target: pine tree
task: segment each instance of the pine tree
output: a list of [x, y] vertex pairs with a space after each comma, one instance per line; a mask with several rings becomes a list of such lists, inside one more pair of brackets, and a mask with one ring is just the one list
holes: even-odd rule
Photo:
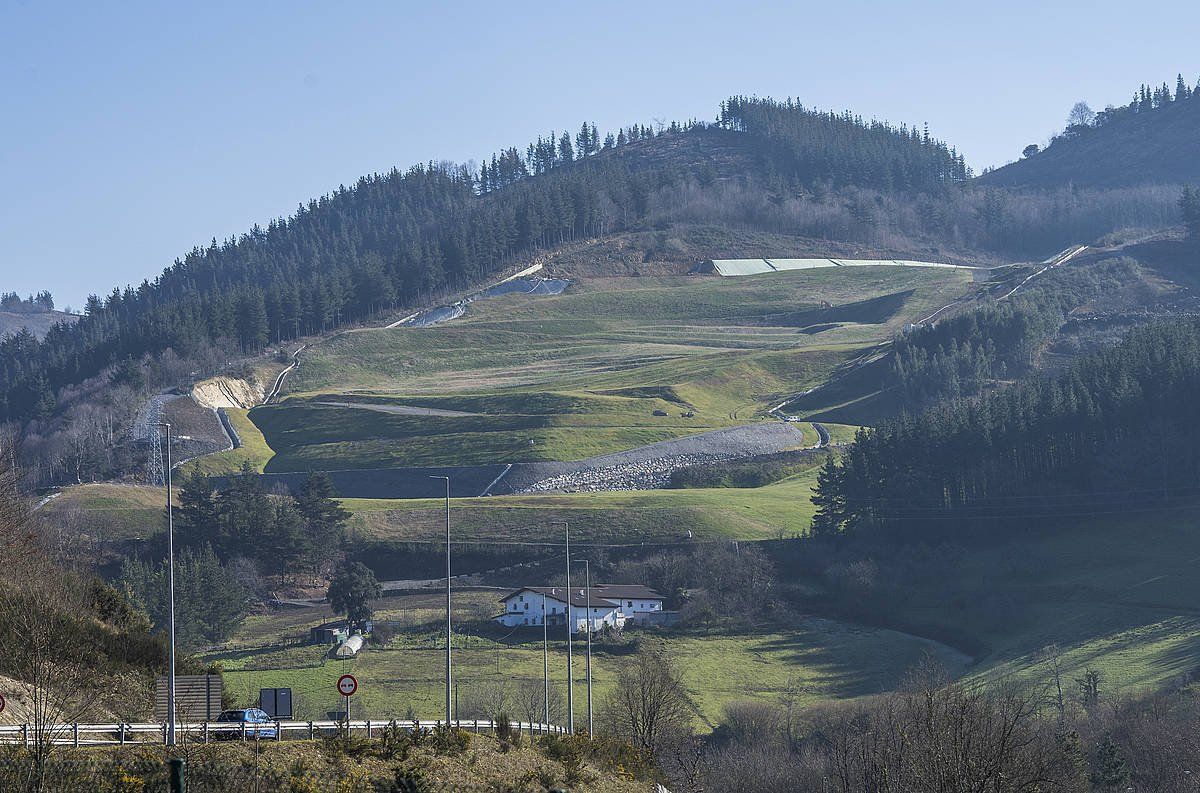
[[335, 493], [328, 475], [323, 472], [311, 472], [308, 477], [303, 488], [296, 498], [296, 505], [305, 522], [314, 560], [326, 564], [335, 559], [340, 552], [344, 537], [345, 526], [351, 515], [335, 497]]
[[1093, 779], [1093, 783], [1099, 787], [1115, 788], [1126, 785], [1130, 778], [1130, 771], [1119, 748], [1110, 736], [1106, 736], [1097, 749]]
[[1200, 191], [1190, 186], [1185, 186], [1178, 202], [1183, 222], [1188, 236], [1192, 239], [1200, 241]]
[[196, 469], [190, 474], [185, 474], [182, 480], [178, 500], [177, 535], [181, 543], [186, 546], [196, 546], [213, 545], [219, 543], [219, 515], [212, 487], [207, 478]]
[[559, 140], [558, 151], [559, 160], [565, 163], [573, 162], [575, 155], [572, 145], [571, 137], [568, 132], [564, 132]]

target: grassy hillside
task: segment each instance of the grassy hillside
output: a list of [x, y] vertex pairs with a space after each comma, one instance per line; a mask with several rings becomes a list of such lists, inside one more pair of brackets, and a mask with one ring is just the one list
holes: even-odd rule
[[[266, 470], [275, 471], [579, 459], [754, 420], [791, 394], [817, 385], [866, 346], [887, 339], [902, 326], [971, 288], [969, 275], [961, 272], [891, 268], [855, 268], [854, 272], [830, 270], [730, 279], [687, 277], [583, 279], [560, 297], [509, 296], [473, 303], [463, 319], [430, 328], [375, 329], [343, 333], [308, 350], [288, 382], [285, 402], [256, 409], [250, 415], [275, 453]], [[841, 307], [836, 322], [819, 322], [822, 301]]]
[[219, 475], [240, 471], [244, 464], [248, 463], [253, 470], [261, 473], [274, 454], [262, 432], [250, 418], [248, 409], [230, 407], [224, 409], [229, 421], [238, 435], [241, 445], [237, 448], [209, 455], [190, 461], [180, 468], [187, 472], [198, 471], [207, 475]]
[[0, 338], [26, 329], [38, 338], [44, 337], [51, 327], [60, 322], [70, 324], [78, 320], [78, 315], [57, 311], [8, 311], [0, 310]]
[[[507, 541], [558, 540], [562, 530], [551, 525], [557, 521], [569, 520], [573, 536], [581, 541], [629, 543], [681, 540], [690, 531], [695, 538], [768, 539], [807, 534], [814, 507], [810, 499], [817, 472], [814, 468], [783, 481], [757, 489], [703, 489], [632, 491], [455, 499], [452, 504], [453, 532], [463, 541], [503, 542]], [[438, 542], [444, 531], [444, 513], [441, 501], [417, 500], [350, 499], [343, 502], [356, 515], [352, 525], [357, 538], [373, 540]]]
[[[697, 724], [713, 726], [724, 704], [732, 700], [776, 698], [791, 688], [803, 703], [863, 696], [894, 687], [901, 675], [927, 651], [934, 651], [952, 668], [961, 669], [964, 657], [936, 644], [888, 630], [855, 627], [822, 619], [801, 619], [787, 629], [728, 634], [631, 633], [634, 642], [661, 647], [676, 658], [698, 706]], [[410, 705], [416, 713], [436, 713], [443, 696], [444, 633], [438, 631], [444, 600], [434, 593], [380, 600], [376, 621], [394, 621], [398, 635], [383, 646], [371, 646], [355, 659], [344, 663], [328, 658], [328, 647], [283, 643], [282, 637], [306, 635], [308, 627], [332, 616], [325, 608], [285, 612], [249, 620], [227, 646], [206, 655], [206, 660], [222, 663], [227, 687], [239, 701], [253, 699], [261, 686], [291, 686], [300, 718], [313, 718], [339, 706], [334, 682], [346, 670], [356, 675], [361, 685], [355, 705], [365, 717], [402, 713]], [[541, 681], [542, 649], [540, 630], [500, 630], [488, 620], [497, 613], [498, 592], [466, 592], [455, 595], [456, 632], [455, 661], [461, 704], [484, 686], [507, 685], [511, 695], [522, 681]], [[631, 646], [622, 644], [596, 646], [593, 671], [597, 696], [602, 696], [613, 684]], [[566, 643], [557, 637], [551, 645], [551, 676], [560, 694], [565, 687]], [[577, 718], [583, 718], [584, 664], [580, 645], [575, 654]]]
[[1200, 182], [1200, 100], [1193, 99], [1171, 104], [1152, 111], [1125, 115], [1097, 128], [1086, 128], [1073, 135], [1058, 139], [1043, 151], [980, 177], [977, 182], [990, 186], [1046, 188], [1069, 185], [1101, 187], [1119, 187], [1150, 184], [1176, 185]]
[[150, 486], [100, 483], [79, 485], [63, 488], [59, 495], [48, 501], [39, 513], [57, 525], [78, 526], [83, 539], [105, 544], [124, 541], [137, 537], [145, 538], [161, 530], [165, 524], [165, 493], [163, 488]]

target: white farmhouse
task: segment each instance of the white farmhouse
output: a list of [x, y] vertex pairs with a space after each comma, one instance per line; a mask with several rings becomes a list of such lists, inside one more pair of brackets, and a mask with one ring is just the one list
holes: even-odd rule
[[[582, 587], [573, 587], [570, 593], [570, 609], [571, 633], [585, 631], [589, 623], [593, 632], [600, 630], [606, 625], [621, 629], [628, 623], [645, 624], [661, 622], [665, 615], [662, 596], [650, 588], [641, 585], [597, 584], [591, 587], [589, 612], [589, 593]], [[568, 598], [564, 587], [524, 587], [513, 592], [501, 599], [505, 610], [496, 620], [507, 627], [534, 626], [558, 626], [566, 624], [568, 619]]]

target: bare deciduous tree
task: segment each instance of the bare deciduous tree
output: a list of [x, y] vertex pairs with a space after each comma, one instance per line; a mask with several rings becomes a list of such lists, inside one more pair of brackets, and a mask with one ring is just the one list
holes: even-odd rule
[[600, 710], [601, 729], [625, 738], [639, 748], [655, 753], [671, 736], [688, 732], [695, 706], [683, 683], [682, 677], [669, 657], [657, 652], [640, 652], [629, 660], [619, 676], [617, 685], [603, 701]]

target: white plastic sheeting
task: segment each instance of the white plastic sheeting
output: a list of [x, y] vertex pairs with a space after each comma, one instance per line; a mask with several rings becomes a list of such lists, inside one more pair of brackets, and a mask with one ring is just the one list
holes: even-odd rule
[[722, 276], [731, 276], [750, 275], [772, 272], [776, 270], [764, 259], [713, 259], [712, 263], [715, 271]]
[[945, 263], [908, 260], [874, 259], [785, 258], [781, 259], [711, 259], [713, 271], [722, 276], [734, 276], [753, 275], [773, 272], [835, 267], [868, 266], [888, 266], [960, 269], [977, 269], [968, 266]]
[[348, 637], [336, 650], [334, 654], [336, 658], [345, 658], [354, 657], [363, 646], [364, 640], [362, 634], [355, 634]]

